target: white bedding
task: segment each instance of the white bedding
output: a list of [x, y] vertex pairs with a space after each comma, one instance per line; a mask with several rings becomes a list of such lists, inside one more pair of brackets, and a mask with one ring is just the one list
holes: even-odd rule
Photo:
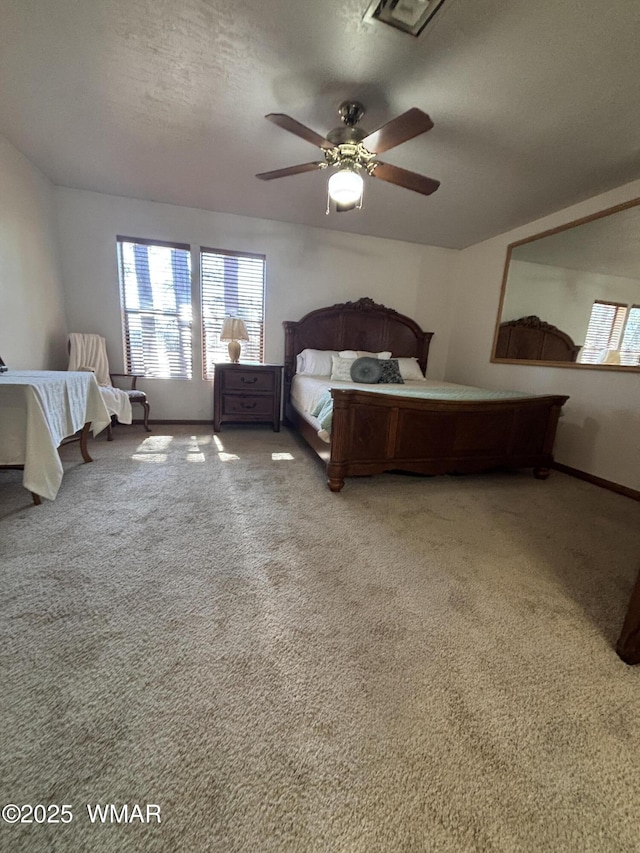
[[323, 429], [319, 421], [311, 414], [316, 408], [327, 391], [332, 388], [342, 388], [348, 390], [358, 389], [368, 391], [373, 390], [390, 394], [397, 393], [402, 389], [412, 389], [465, 388], [470, 387], [434, 380], [406, 380], [403, 385], [393, 384], [377, 384], [356, 383], [348, 381], [332, 381], [329, 376], [314, 376], [295, 374], [292, 381], [291, 390], [291, 402], [295, 410], [308, 422], [312, 425], [322, 440], [328, 443], [330, 439], [329, 433]]
[[332, 388], [355, 389], [369, 391], [373, 390], [390, 394], [397, 393], [403, 389], [417, 389], [446, 387], [451, 388], [459, 388], [468, 387], [432, 380], [407, 380], [402, 385], [396, 384], [378, 384], [357, 383], [350, 381], [332, 381], [329, 376], [313, 376], [294, 374], [291, 389], [291, 399], [297, 411], [309, 413], [314, 410], [327, 390]]
[[477, 387], [433, 380], [408, 380], [401, 384], [371, 384], [332, 380], [326, 376], [311, 376], [295, 374], [292, 382], [291, 399], [293, 406], [307, 421], [313, 425], [321, 439], [328, 443], [332, 417], [332, 401], [329, 393], [330, 389], [361, 390], [377, 393], [424, 399], [434, 399], [456, 401], [477, 401], [515, 399], [532, 396], [525, 392], [481, 389]]

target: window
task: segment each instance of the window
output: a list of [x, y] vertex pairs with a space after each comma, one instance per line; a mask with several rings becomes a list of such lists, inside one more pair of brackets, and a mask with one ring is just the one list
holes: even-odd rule
[[[193, 375], [192, 298], [190, 245], [118, 236], [117, 240], [124, 332], [126, 372], [154, 378], [191, 379]], [[242, 318], [247, 328], [249, 341], [242, 343], [242, 361], [263, 363], [265, 264], [265, 256], [200, 248], [200, 306], [202, 321], [202, 374], [204, 379], [212, 379], [215, 361], [228, 361], [228, 345], [219, 341], [224, 318], [228, 316]]]
[[599, 301], [595, 301], [592, 308], [584, 344], [579, 359], [581, 363], [597, 364], [606, 349], [618, 350], [626, 313], [626, 306], [622, 304]]
[[629, 309], [620, 347], [621, 354], [620, 363], [624, 365], [636, 366], [640, 365], [640, 305], [632, 305]]
[[213, 379], [213, 366], [216, 361], [228, 361], [228, 346], [219, 340], [224, 318], [229, 315], [244, 320], [250, 341], [242, 343], [242, 362], [263, 363], [265, 265], [264, 255], [232, 253], [219, 250], [202, 248], [200, 257], [201, 275], [203, 378]]
[[581, 363], [595, 364], [602, 363], [607, 350], [613, 351], [613, 358], [607, 359], [608, 363], [618, 363], [624, 365], [640, 365], [640, 306], [601, 301], [594, 301], [584, 344], [579, 359]]
[[122, 237], [118, 237], [118, 252], [127, 372], [153, 378], [192, 379], [192, 327], [190, 246], [186, 245]]

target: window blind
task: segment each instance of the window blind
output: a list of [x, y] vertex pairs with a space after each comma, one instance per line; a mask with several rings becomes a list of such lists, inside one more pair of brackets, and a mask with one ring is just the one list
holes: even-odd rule
[[250, 341], [242, 343], [241, 362], [263, 363], [264, 324], [265, 257], [261, 255], [228, 252], [220, 250], [201, 248], [200, 260], [201, 274], [202, 341], [203, 349], [203, 379], [213, 379], [213, 364], [228, 361], [228, 345], [219, 341], [224, 319], [229, 316], [244, 320]]
[[635, 366], [640, 365], [640, 305], [632, 305], [629, 309], [620, 347], [620, 363], [624, 365]]
[[602, 301], [595, 301], [593, 305], [585, 339], [580, 355], [580, 363], [597, 364], [603, 351], [609, 349], [619, 349], [625, 319], [627, 306], [622, 304]]
[[117, 237], [126, 363], [127, 372], [153, 378], [192, 379], [192, 327], [190, 246], [186, 245], [123, 237]]

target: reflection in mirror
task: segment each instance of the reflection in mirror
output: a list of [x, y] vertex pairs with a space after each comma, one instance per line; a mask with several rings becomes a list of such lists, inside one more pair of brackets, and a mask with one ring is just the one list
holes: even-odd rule
[[492, 361], [543, 363], [563, 366], [631, 370], [640, 368], [640, 198], [595, 215], [510, 245], [508, 249]]

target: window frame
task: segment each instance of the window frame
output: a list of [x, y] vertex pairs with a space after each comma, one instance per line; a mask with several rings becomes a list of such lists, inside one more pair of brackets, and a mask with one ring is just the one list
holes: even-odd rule
[[[260, 319], [252, 321], [246, 317], [242, 317], [242, 309], [236, 313], [250, 325], [258, 323], [257, 338], [258, 360], [246, 363], [265, 364], [264, 347], [267, 269], [267, 261], [266, 254], [261, 253], [214, 248], [207, 246], [199, 246], [199, 288], [198, 299], [200, 312], [201, 364], [202, 380], [211, 381], [214, 377], [213, 369], [208, 370], [206, 366], [214, 364], [214, 359], [219, 356], [219, 360], [224, 361], [228, 359], [226, 345], [217, 343], [213, 347], [207, 348], [207, 341], [210, 333], [207, 326], [209, 319], [206, 315], [207, 303], [204, 292], [205, 280], [203, 259], [206, 254], [237, 259], [259, 260], [262, 264], [260, 310]], [[229, 314], [226, 313], [216, 319], [221, 321]]]
[[[116, 240], [118, 272], [123, 343], [124, 365], [125, 374], [129, 376], [135, 375], [147, 379], [193, 380], [193, 331], [194, 323], [193, 316], [194, 312], [192, 287], [193, 277], [193, 267], [190, 244], [149, 238], [140, 238], [117, 234]], [[180, 309], [172, 310], [131, 308], [127, 305], [125, 281], [125, 272], [123, 254], [123, 244], [172, 249], [185, 252], [188, 258], [188, 268], [189, 320], [185, 321], [180, 316]], [[185, 356], [185, 375], [163, 376], [134, 368], [135, 356], [131, 347], [131, 329], [129, 317], [134, 316], [141, 317], [145, 315], [157, 317], [175, 318], [179, 328], [188, 327], [190, 331], [188, 352]]]
[[[627, 306], [627, 310], [624, 325], [621, 333], [619, 347], [622, 366], [640, 366], [640, 347], [637, 349], [625, 348], [625, 339], [632, 320], [635, 326], [636, 322], [638, 326], [637, 334], [640, 336], [640, 304], [632, 303]], [[628, 357], [636, 359], [635, 363], [631, 362], [628, 364], [623, 360]], [[632, 315], [637, 311], [637, 318]]]

